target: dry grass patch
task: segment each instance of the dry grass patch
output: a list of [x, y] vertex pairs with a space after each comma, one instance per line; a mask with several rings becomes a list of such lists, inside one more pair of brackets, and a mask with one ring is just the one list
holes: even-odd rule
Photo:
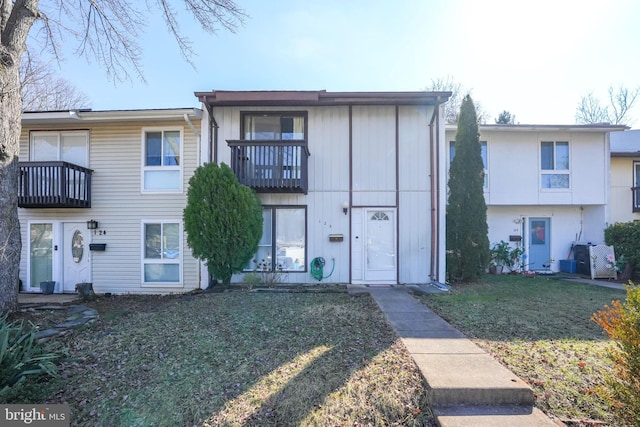
[[424, 296], [423, 302], [493, 355], [534, 389], [537, 407], [550, 414], [572, 423], [589, 420], [590, 425], [597, 421], [607, 425], [613, 422], [612, 413], [605, 400], [598, 395], [596, 388], [604, 383], [604, 373], [612, 368], [605, 351], [611, 343], [604, 333], [591, 319], [592, 314], [614, 299], [625, 299], [625, 292], [596, 286], [546, 278], [531, 278], [520, 276], [488, 276], [480, 283], [455, 286], [450, 295]]
[[70, 403], [73, 425], [110, 426], [324, 425], [410, 425], [431, 426], [433, 420], [425, 398], [425, 385], [413, 361], [386, 322], [382, 314], [369, 296], [352, 297], [344, 293], [261, 293], [234, 291], [225, 293], [193, 295], [182, 297], [117, 297], [92, 303], [100, 312], [100, 320], [91, 327], [75, 331], [66, 341], [70, 356], [61, 367], [61, 377], [44, 387], [28, 396], [33, 402]]

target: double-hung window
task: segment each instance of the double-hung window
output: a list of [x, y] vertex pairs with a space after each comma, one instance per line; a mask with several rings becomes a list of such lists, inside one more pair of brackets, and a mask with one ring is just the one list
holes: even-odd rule
[[142, 144], [142, 151], [143, 155], [142, 164], [142, 192], [180, 192], [182, 188], [182, 133], [181, 129], [143, 129]]
[[151, 220], [142, 222], [142, 262], [143, 266], [142, 281], [144, 285], [149, 285], [153, 286], [161, 284], [168, 285], [176, 285], [182, 283], [182, 223], [177, 220]]
[[294, 206], [290, 207], [263, 207], [263, 231], [258, 250], [250, 264], [248, 270], [256, 269], [270, 271], [285, 271], [289, 272], [306, 271], [306, 207]]
[[540, 167], [541, 185], [541, 189], [570, 189], [570, 173], [569, 150], [569, 142], [565, 141], [541, 141], [541, 163]]
[[[487, 141], [480, 141], [481, 156], [483, 163], [483, 172], [484, 176], [483, 187], [485, 191], [488, 189], [488, 168], [487, 163], [488, 165], [487, 152]], [[449, 166], [453, 160], [455, 156], [456, 150], [455, 145], [455, 141], [450, 141], [449, 146]]]

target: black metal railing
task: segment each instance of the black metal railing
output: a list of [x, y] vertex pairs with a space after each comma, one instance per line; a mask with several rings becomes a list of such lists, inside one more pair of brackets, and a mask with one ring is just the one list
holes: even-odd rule
[[39, 161], [37, 162], [20, 162], [19, 193], [19, 207], [28, 208], [91, 208], [91, 184], [92, 170], [81, 166], [62, 161]]
[[310, 154], [305, 141], [271, 140], [266, 141], [244, 140], [226, 140], [231, 150], [231, 166], [240, 182], [254, 189], [258, 192], [269, 192], [273, 193], [286, 192], [308, 193], [308, 158]]
[[640, 212], [640, 187], [633, 187], [631, 188], [632, 192], [632, 212]]

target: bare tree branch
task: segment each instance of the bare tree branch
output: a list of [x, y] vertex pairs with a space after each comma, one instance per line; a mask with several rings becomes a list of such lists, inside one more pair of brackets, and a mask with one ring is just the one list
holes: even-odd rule
[[139, 42], [142, 30], [148, 26], [149, 17], [155, 13], [160, 13], [170, 33], [174, 38], [183, 58], [193, 66], [192, 58], [195, 54], [190, 41], [182, 32], [179, 24], [181, 15], [176, 11], [175, 4], [181, 3], [204, 31], [214, 34], [221, 27], [234, 33], [248, 15], [231, 0], [185, 0], [179, 1], [163, 0], [147, 1], [116, 0], [51, 0], [41, 5], [40, 14], [41, 19], [36, 23], [39, 46], [46, 44], [56, 58], [60, 58], [59, 47], [70, 38], [77, 40], [76, 53], [90, 61], [95, 59], [104, 69], [113, 82], [131, 80], [130, 69], [134, 72], [137, 78], [145, 81], [140, 63], [142, 54]]
[[590, 93], [582, 97], [576, 109], [576, 123], [581, 124], [589, 124], [606, 123], [618, 125], [621, 124], [632, 124], [629, 114], [635, 103], [640, 92], [640, 87], [632, 90], [631, 90], [620, 85], [616, 91], [613, 86], [610, 86], [608, 91], [609, 97], [609, 106], [602, 106], [599, 99]]
[[640, 87], [630, 91], [629, 89], [620, 85], [616, 93], [611, 85], [608, 90], [610, 102], [613, 112], [610, 117], [611, 124], [622, 124], [627, 116], [627, 114], [633, 106], [640, 91]]
[[[434, 91], [451, 91], [452, 95], [444, 106], [444, 115], [445, 123], [450, 124], [455, 124], [458, 122], [458, 118], [463, 99], [465, 95], [470, 94], [471, 90], [464, 89], [461, 84], [455, 80], [452, 76], [449, 75], [445, 78], [432, 79], [430, 85], [423, 90]], [[479, 102], [474, 101], [478, 123], [485, 123], [488, 115]]]
[[89, 108], [89, 97], [84, 93], [76, 89], [71, 83], [55, 74], [52, 70], [49, 64], [44, 64], [33, 58], [31, 54], [27, 51], [20, 65], [20, 79], [22, 87], [22, 107], [23, 111], [56, 111]]

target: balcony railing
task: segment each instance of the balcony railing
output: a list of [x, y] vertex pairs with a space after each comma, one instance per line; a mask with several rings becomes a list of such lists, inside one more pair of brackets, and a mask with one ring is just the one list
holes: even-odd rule
[[640, 187], [633, 187], [631, 188], [632, 192], [632, 212], [640, 212]]
[[28, 208], [91, 208], [91, 184], [92, 170], [77, 165], [62, 161], [40, 161], [38, 162], [20, 162], [19, 195], [19, 207]]
[[308, 158], [310, 154], [305, 141], [273, 140], [264, 141], [246, 140], [226, 140], [231, 150], [231, 167], [241, 183], [254, 189], [258, 192], [280, 193], [285, 192], [295, 192], [307, 194], [308, 189]]

